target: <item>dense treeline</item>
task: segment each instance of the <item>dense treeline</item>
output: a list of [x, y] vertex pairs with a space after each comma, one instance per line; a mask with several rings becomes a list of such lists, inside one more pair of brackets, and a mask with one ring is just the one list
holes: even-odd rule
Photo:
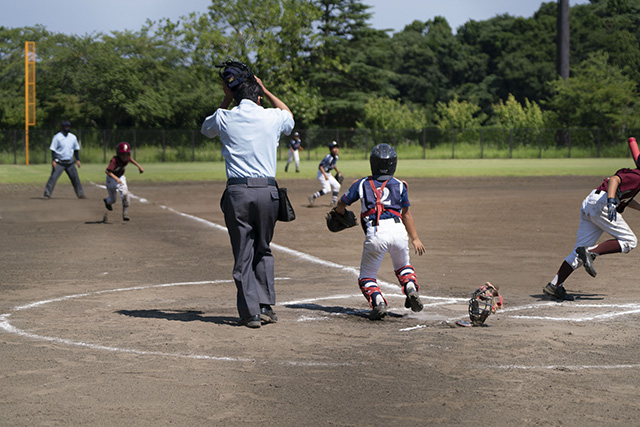
[[138, 31], [75, 36], [49, 32], [45, 27], [0, 28], [0, 129], [21, 129], [24, 125], [24, 41], [35, 41], [37, 58], [37, 128], [55, 128], [62, 117], [72, 120], [75, 127], [118, 128], [196, 128], [223, 98], [215, 65], [230, 57], [243, 60], [292, 108], [299, 128], [374, 128], [378, 129], [469, 128], [480, 126], [519, 127], [597, 127], [614, 134], [639, 125], [637, 90], [640, 79], [640, 0], [596, 0], [571, 7], [571, 77], [563, 82], [556, 74], [556, 42], [557, 2], [545, 2], [531, 18], [500, 16], [484, 21], [469, 21], [454, 32], [443, 17], [413, 22], [397, 33], [371, 28], [369, 7], [357, 0], [212, 0], [208, 12], [195, 12], [177, 22], [166, 20], [148, 23]]

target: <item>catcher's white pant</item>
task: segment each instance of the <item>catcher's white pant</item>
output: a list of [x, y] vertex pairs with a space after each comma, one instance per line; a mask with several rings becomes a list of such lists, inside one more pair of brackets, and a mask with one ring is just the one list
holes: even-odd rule
[[386, 253], [390, 253], [394, 271], [410, 264], [410, 260], [408, 242], [408, 235], [405, 226], [401, 221], [397, 222], [395, 218], [380, 220], [379, 226], [368, 226], [365, 240], [363, 244], [363, 250], [360, 268], [359, 279], [368, 278], [376, 279], [379, 268]]
[[286, 162], [286, 167], [288, 167], [291, 162], [294, 161], [297, 170], [299, 167], [299, 151], [297, 150], [289, 150], [289, 155], [287, 163]]
[[123, 184], [118, 184], [117, 181], [110, 176], [107, 176], [106, 181], [106, 185], [108, 193], [107, 203], [112, 204], [116, 202], [117, 198], [117, 192], [119, 192], [121, 196], [123, 202], [123, 206], [129, 206], [130, 197], [129, 195], [128, 188], [125, 175], [119, 178]]
[[317, 178], [320, 182], [322, 186], [322, 190], [323, 194], [329, 194], [333, 188], [333, 192], [339, 192], [341, 187], [341, 186], [331, 173], [327, 171], [328, 180], [325, 180], [324, 176], [319, 169], [317, 176]]
[[575, 269], [579, 267], [583, 264], [576, 252], [576, 248], [585, 246], [588, 248], [595, 246], [598, 240], [605, 231], [619, 241], [623, 253], [627, 253], [637, 246], [637, 238], [620, 213], [617, 214], [617, 219], [612, 222], [608, 220], [607, 199], [607, 192], [601, 191], [598, 195], [594, 189], [583, 201], [580, 212], [580, 224], [577, 232], [576, 243], [574, 249], [570, 255], [565, 258], [565, 261]]

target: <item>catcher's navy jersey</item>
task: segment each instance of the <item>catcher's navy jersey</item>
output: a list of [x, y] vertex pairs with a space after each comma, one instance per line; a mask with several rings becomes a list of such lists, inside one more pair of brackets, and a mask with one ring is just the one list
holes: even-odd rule
[[[366, 217], [372, 220], [376, 220], [375, 206], [376, 208], [376, 196], [370, 184], [371, 180], [377, 189], [381, 188], [384, 182], [367, 177], [356, 181], [351, 186], [341, 198], [348, 206], [360, 198], [362, 213], [373, 212]], [[380, 220], [398, 216], [391, 211], [400, 213], [403, 207], [410, 207], [406, 185], [401, 181], [393, 176], [387, 183], [383, 190], [381, 201], [384, 207], [384, 209], [380, 216]]]
[[331, 154], [327, 154], [324, 159], [320, 162], [319, 167], [322, 166], [326, 173], [327, 172], [331, 170], [335, 167], [338, 160], [338, 156], [332, 156]]

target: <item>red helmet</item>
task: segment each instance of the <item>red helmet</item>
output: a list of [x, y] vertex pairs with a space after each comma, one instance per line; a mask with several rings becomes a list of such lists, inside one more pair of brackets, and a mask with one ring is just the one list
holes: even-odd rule
[[118, 144], [117, 149], [117, 153], [129, 153], [131, 152], [131, 148], [129, 143], [125, 142], [122, 142]]

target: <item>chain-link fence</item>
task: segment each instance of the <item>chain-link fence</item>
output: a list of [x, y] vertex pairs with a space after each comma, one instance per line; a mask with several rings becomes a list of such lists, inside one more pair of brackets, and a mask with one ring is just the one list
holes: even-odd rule
[[[393, 145], [401, 158], [429, 159], [474, 158], [555, 158], [624, 157], [628, 155], [628, 148], [624, 137], [615, 137], [601, 129], [567, 128], [509, 129], [487, 128], [441, 130], [433, 128], [413, 130], [333, 129], [297, 129], [301, 135], [303, 151], [301, 156], [310, 160], [319, 160], [328, 153], [327, 144], [335, 140], [341, 145], [340, 158], [345, 159], [367, 159], [372, 147], [383, 142]], [[117, 144], [124, 140], [131, 144], [134, 158], [145, 163], [170, 162], [222, 161], [220, 138], [207, 139], [197, 130], [149, 130], [139, 129], [117, 130], [77, 129], [72, 131], [79, 139], [81, 146], [81, 161], [89, 163], [106, 163], [113, 155]], [[24, 164], [26, 160], [25, 151], [25, 132], [18, 130], [0, 130], [0, 164]], [[30, 129], [29, 134], [29, 163], [46, 163], [51, 161], [50, 142], [57, 130], [45, 129]], [[279, 150], [279, 159], [286, 159], [290, 136], [282, 135]], [[636, 135], [639, 129], [629, 129], [627, 135]]]

